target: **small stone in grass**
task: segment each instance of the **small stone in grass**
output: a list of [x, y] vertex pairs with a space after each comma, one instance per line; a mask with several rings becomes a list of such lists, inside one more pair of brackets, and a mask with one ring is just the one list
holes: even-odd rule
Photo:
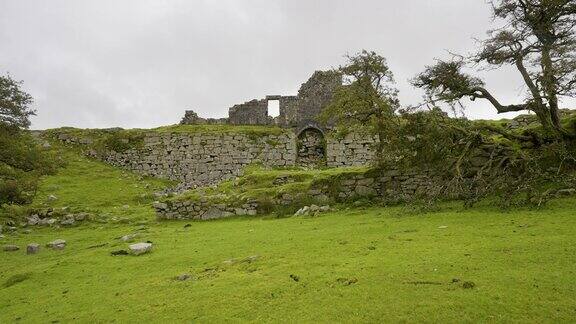
[[185, 281], [189, 279], [191, 279], [192, 276], [189, 274], [187, 273], [183, 273], [185, 274], [182, 274], [176, 277], [176, 280], [181, 281]]
[[6, 245], [3, 247], [3, 251], [9, 252], [18, 251], [20, 249], [19, 246], [15, 245]]
[[29, 243], [27, 247], [27, 254], [37, 254], [40, 250], [40, 245], [36, 243]]
[[150, 243], [137, 243], [135, 244], [129, 245], [130, 252], [134, 255], [141, 255], [150, 252], [152, 249], [152, 244]]
[[55, 250], [62, 250], [64, 249], [66, 245], [66, 241], [61, 239], [57, 239], [47, 244], [47, 247], [51, 248]]

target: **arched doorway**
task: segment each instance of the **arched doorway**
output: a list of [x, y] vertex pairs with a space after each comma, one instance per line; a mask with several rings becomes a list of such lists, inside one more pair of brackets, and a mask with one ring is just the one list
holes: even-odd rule
[[310, 127], [304, 129], [298, 134], [297, 149], [297, 161], [299, 165], [309, 167], [326, 166], [326, 143], [323, 132], [317, 128]]

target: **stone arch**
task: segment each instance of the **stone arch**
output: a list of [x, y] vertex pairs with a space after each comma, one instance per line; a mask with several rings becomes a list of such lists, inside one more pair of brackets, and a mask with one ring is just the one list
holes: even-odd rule
[[297, 163], [302, 166], [311, 167], [326, 166], [326, 142], [324, 134], [320, 128], [310, 126], [301, 129], [297, 135]]

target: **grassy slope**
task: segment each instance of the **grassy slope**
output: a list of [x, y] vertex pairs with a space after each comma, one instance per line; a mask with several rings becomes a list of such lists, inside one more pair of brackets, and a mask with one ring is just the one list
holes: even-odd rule
[[[0, 240], [0, 244], [44, 243], [60, 237], [70, 243], [64, 251], [43, 250], [39, 255], [28, 256], [22, 251], [10, 253], [0, 252], [0, 322], [46, 322], [50, 321], [119, 322], [197, 320], [203, 322], [228, 321], [339, 322], [423, 321], [476, 322], [480, 321], [519, 322], [568, 322], [576, 318], [575, 244], [576, 220], [573, 215], [576, 199], [555, 200], [546, 209], [538, 211], [521, 210], [503, 213], [490, 207], [462, 210], [454, 205], [446, 205], [442, 211], [423, 215], [407, 214], [402, 207], [359, 209], [330, 213], [314, 218], [240, 218], [208, 222], [196, 222], [184, 229], [185, 222], [153, 222], [152, 210], [143, 206], [125, 211], [117, 206], [129, 204], [147, 192], [135, 176], [80, 158], [62, 172], [45, 180], [40, 197], [52, 193], [59, 196], [58, 205], [79, 204], [114, 215], [147, 219], [151, 221], [145, 228], [125, 223], [92, 223], [69, 229], [34, 229], [32, 234], [12, 235]], [[138, 231], [141, 241], [152, 240], [156, 246], [152, 254], [137, 257], [109, 255], [110, 251], [126, 248], [116, 237]], [[260, 256], [255, 262], [222, 263], [232, 258], [241, 259], [254, 255]], [[195, 280], [179, 282], [172, 278], [186, 272], [194, 274]], [[475, 282], [475, 289], [462, 289], [462, 281]], [[25, 279], [8, 287], [3, 286], [18, 277]], [[348, 286], [341, 281], [358, 279]], [[297, 283], [289, 275], [299, 276]], [[456, 277], [461, 283], [451, 283]]]
[[[45, 177], [40, 185], [33, 206], [41, 208], [50, 207], [56, 208], [69, 207], [73, 210], [76, 208], [93, 213], [101, 218], [114, 217], [118, 219], [125, 218], [132, 220], [153, 218], [154, 212], [150, 205], [153, 200], [153, 192], [165, 187], [170, 182], [151, 178], [143, 178], [130, 172], [124, 171], [93, 160], [88, 159], [70, 151], [61, 151], [68, 164], [66, 168], [61, 169], [56, 176]], [[56, 196], [58, 200], [52, 201], [47, 200], [50, 195]]]

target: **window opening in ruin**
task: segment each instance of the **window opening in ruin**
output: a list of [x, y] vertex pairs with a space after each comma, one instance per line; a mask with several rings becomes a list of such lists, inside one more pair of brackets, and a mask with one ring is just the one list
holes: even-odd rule
[[274, 118], [279, 116], [280, 114], [280, 101], [278, 100], [268, 100], [268, 116], [272, 117]]

